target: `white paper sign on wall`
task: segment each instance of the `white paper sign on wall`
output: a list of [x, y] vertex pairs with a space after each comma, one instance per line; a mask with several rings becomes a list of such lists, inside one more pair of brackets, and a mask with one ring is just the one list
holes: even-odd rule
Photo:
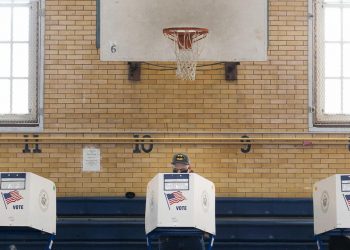
[[99, 172], [101, 169], [100, 161], [101, 161], [100, 153], [100, 149], [98, 148], [92, 148], [88, 147], [90, 148], [83, 148], [83, 172]]

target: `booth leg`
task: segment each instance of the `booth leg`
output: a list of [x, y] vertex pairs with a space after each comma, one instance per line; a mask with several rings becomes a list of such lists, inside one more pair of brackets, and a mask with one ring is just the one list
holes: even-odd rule
[[46, 250], [51, 250], [52, 248], [53, 242], [55, 238], [55, 234], [52, 234], [48, 243]]
[[152, 244], [150, 239], [147, 235], [146, 239], [147, 245], [147, 250], [152, 250]]
[[321, 238], [317, 235], [315, 236], [318, 249], [319, 250], [323, 250], [322, 242]]
[[213, 246], [214, 242], [214, 237], [215, 236], [211, 235], [210, 242], [208, 245], [208, 250], [211, 250]]

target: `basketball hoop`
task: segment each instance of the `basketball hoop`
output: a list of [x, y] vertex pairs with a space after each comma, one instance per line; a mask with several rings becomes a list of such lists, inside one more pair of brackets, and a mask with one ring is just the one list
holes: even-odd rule
[[207, 37], [208, 29], [204, 28], [186, 27], [177, 27], [175, 28], [167, 28], [163, 29], [163, 34], [168, 38], [173, 41], [175, 54], [177, 59], [177, 65], [176, 76], [183, 80], [195, 80], [196, 67], [199, 56], [201, 52], [202, 45], [199, 41]]

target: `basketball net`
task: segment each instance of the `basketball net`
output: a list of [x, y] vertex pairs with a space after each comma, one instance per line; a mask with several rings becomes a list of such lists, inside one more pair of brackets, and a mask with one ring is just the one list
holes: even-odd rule
[[203, 45], [203, 41], [199, 41], [206, 37], [208, 33], [208, 30], [203, 28], [168, 28], [163, 30], [164, 35], [168, 38], [173, 41], [174, 50], [177, 61], [177, 66], [176, 75], [179, 79], [186, 80], [195, 80], [197, 62], [202, 50]]

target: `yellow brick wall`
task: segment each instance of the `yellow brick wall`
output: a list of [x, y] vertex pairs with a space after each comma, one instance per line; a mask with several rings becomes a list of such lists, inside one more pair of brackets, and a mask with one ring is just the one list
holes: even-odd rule
[[[269, 137], [272, 132], [274, 137], [297, 136], [289, 133], [308, 133], [307, 114], [308, 93], [307, 72], [307, 0], [269, 0], [269, 39], [268, 62], [242, 62], [238, 69], [238, 80], [234, 82], [224, 81], [224, 71], [215, 69], [197, 72], [197, 81], [192, 82], [175, 80], [174, 72], [148, 70], [143, 64], [141, 82], [127, 81], [127, 62], [100, 62], [95, 39], [95, 1], [78, 1], [46, 0], [45, 69], [45, 114], [44, 131], [49, 136], [58, 132], [66, 136], [83, 136], [67, 132], [86, 132], [85, 137], [93, 132], [95, 136], [102, 136], [104, 132], [110, 132], [112, 136], [120, 136], [119, 131], [141, 131], [140, 135], [158, 131], [153, 137], [173, 137], [186, 136], [237, 137], [247, 134], [251, 136]], [[304, 146], [300, 144], [290, 145], [286, 143], [277, 145], [267, 142], [253, 146], [251, 152], [244, 154], [240, 151], [241, 145], [213, 144], [155, 144], [151, 153], [133, 153], [133, 144], [42, 144], [42, 154], [22, 154], [23, 145], [8, 144], [0, 146], [0, 171], [31, 171], [56, 181], [59, 196], [120, 196], [130, 190], [143, 197], [147, 182], [158, 172], [170, 172], [170, 160], [174, 152], [186, 152], [190, 155], [195, 171], [215, 182], [218, 196], [245, 197], [310, 197], [312, 183], [333, 173], [349, 172], [346, 165], [350, 162], [350, 154], [345, 145], [318, 145]], [[82, 150], [83, 146], [95, 146], [101, 148], [101, 161], [102, 171], [98, 173], [83, 173], [81, 169], [82, 163]], [[200, 134], [204, 132], [213, 132], [209, 135]], [[236, 133], [223, 135], [218, 132]], [[132, 132], [124, 135], [132, 138]]]

